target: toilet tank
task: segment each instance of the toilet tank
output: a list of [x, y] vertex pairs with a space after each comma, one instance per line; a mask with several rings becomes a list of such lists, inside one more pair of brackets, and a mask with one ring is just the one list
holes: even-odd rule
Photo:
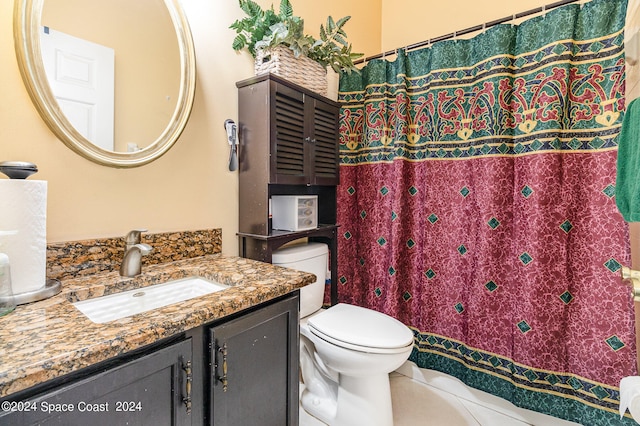
[[323, 303], [328, 257], [328, 249], [327, 244], [312, 242], [305, 244], [301, 244], [287, 247], [274, 251], [272, 255], [272, 264], [314, 274], [318, 278], [315, 282], [300, 289], [300, 317], [303, 318], [320, 309]]

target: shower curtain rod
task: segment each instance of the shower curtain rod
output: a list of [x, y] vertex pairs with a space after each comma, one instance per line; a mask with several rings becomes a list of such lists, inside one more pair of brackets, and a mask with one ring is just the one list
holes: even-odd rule
[[383, 58], [397, 53], [399, 49], [411, 50], [427, 46], [433, 43], [454, 38], [458, 36], [486, 29], [497, 25], [524, 17], [547, 11], [564, 5], [584, 1], [582, 0], [562, 0], [557, 2], [512, 15], [503, 18], [465, 29], [409, 45], [401, 48], [388, 51], [354, 61], [354, 64], [364, 63], [374, 59]]

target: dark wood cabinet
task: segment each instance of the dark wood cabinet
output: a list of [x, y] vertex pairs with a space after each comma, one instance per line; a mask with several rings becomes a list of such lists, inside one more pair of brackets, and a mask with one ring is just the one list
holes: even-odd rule
[[248, 173], [265, 184], [312, 185], [339, 185], [338, 151], [338, 123], [340, 107], [338, 103], [314, 93], [272, 74], [266, 74], [237, 83], [239, 100], [240, 168], [242, 173]]
[[64, 384], [30, 398], [19, 396], [7, 399], [0, 415], [0, 425], [63, 425], [67, 426], [106, 425], [124, 424], [131, 425], [181, 425], [201, 424], [201, 420], [194, 420], [192, 406], [199, 403], [192, 393], [193, 367], [191, 339], [187, 339], [126, 362], [118, 366], [94, 373], [87, 377]]
[[[331, 304], [337, 303], [337, 243], [336, 188], [339, 183], [339, 136], [338, 129], [340, 104], [273, 74], [265, 74], [238, 82], [239, 122], [239, 235], [241, 239], [240, 256], [271, 263], [273, 251], [288, 242], [305, 237], [310, 240], [328, 243], [331, 255]], [[275, 195], [318, 195], [318, 229], [295, 232], [272, 230], [270, 214], [270, 198]]]
[[118, 357], [36, 386], [1, 399], [0, 425], [14, 426], [37, 425], [85, 426], [118, 425], [144, 426], [149, 425], [173, 425], [180, 426], [209, 424], [219, 426], [229, 425], [294, 426], [298, 424], [299, 291], [237, 313]]
[[211, 371], [210, 378], [211, 384], [210, 399], [211, 415], [209, 424], [217, 426], [233, 426], [237, 425], [250, 426], [298, 426], [298, 297], [290, 297], [255, 312], [209, 328]]

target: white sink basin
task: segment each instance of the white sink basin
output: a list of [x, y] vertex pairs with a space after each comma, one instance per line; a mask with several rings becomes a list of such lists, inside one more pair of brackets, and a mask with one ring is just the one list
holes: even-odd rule
[[187, 278], [104, 296], [73, 303], [74, 306], [95, 323], [103, 323], [130, 316], [180, 302], [226, 289], [229, 286], [199, 277]]

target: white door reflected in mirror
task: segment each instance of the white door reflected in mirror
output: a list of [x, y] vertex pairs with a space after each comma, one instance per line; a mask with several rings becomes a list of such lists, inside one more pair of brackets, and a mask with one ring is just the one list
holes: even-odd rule
[[49, 84], [60, 108], [70, 122], [81, 134], [100, 148], [110, 151], [114, 151], [114, 49], [66, 34], [44, 26], [40, 34], [43, 62]]
[[[196, 74], [194, 46], [187, 20], [179, 0], [28, 0], [16, 0], [14, 7], [14, 33], [17, 61], [27, 90], [39, 114], [52, 131], [66, 146], [87, 159], [103, 165], [115, 167], [136, 167], [149, 163], [166, 153], [178, 139], [188, 120], [194, 100]], [[111, 132], [98, 129], [93, 131], [93, 108], [61, 96], [54, 93], [45, 68], [41, 43], [43, 26], [63, 33], [111, 48], [117, 56], [114, 65], [112, 137], [113, 143], [106, 148], [107, 142], [98, 144], [89, 135], [93, 132], [97, 135]], [[74, 52], [62, 65], [67, 76], [83, 84], [90, 80], [92, 68]], [[61, 64], [57, 61], [55, 73]]]

